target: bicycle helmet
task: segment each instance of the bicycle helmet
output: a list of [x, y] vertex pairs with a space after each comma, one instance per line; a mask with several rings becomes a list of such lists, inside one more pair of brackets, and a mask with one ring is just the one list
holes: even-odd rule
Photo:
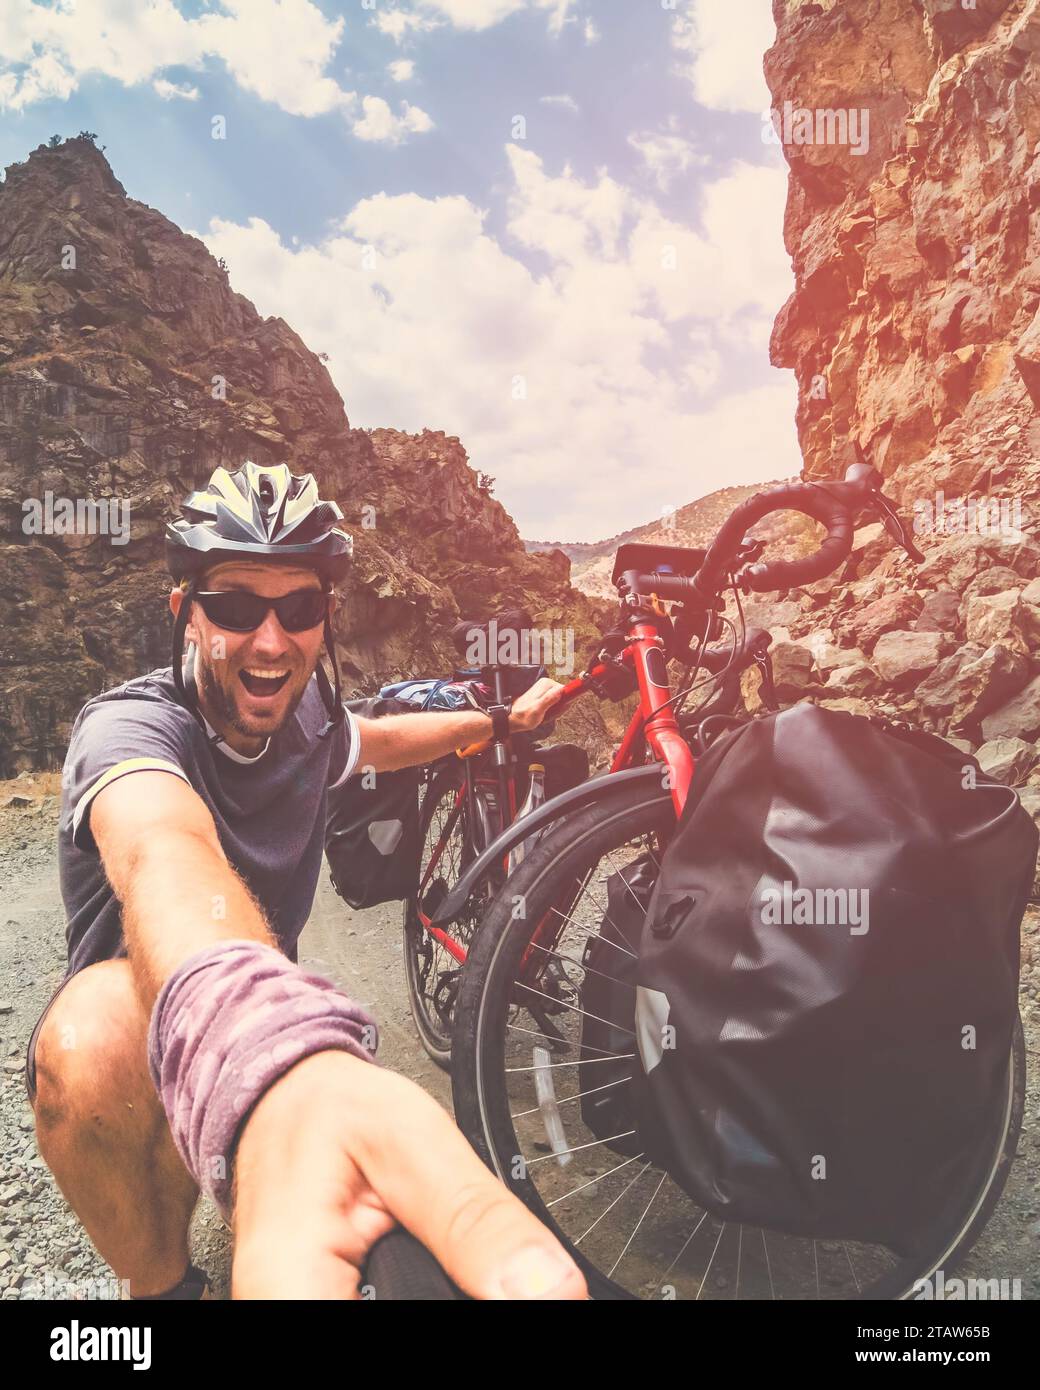
[[[218, 466], [204, 489], [193, 492], [182, 505], [182, 517], [166, 527], [166, 559], [174, 580], [185, 586], [185, 599], [174, 625], [172, 652], [173, 677], [178, 690], [188, 707], [200, 718], [194, 684], [186, 685], [183, 672], [184, 636], [196, 583], [205, 572], [227, 561], [252, 559], [311, 568], [318, 574], [327, 592], [349, 571], [353, 552], [353, 538], [334, 525], [344, 517], [337, 503], [320, 499], [313, 474], [294, 475], [286, 464], [263, 466], [247, 460], [234, 472]], [[324, 637], [334, 674], [334, 690], [320, 662], [315, 672], [330, 718], [321, 735], [325, 736], [344, 716], [330, 618], [325, 618]]]

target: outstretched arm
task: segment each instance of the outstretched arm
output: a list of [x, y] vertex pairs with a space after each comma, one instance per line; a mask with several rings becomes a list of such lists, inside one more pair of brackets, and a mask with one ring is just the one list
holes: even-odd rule
[[[377, 719], [358, 718], [357, 722], [361, 735], [361, 746], [357, 766], [380, 772], [428, 763], [459, 748], [488, 739], [493, 728], [490, 715], [474, 710], [457, 713], [439, 712], [393, 715]], [[511, 703], [510, 731], [531, 731], [542, 723], [560, 697], [564, 686], [544, 676]]]
[[[249, 1113], [230, 1154], [235, 1176], [233, 1294], [237, 1298], [357, 1298], [359, 1275], [367, 1250], [398, 1221], [424, 1242], [459, 1285], [477, 1298], [585, 1298], [584, 1279], [552, 1235], [483, 1165], [442, 1108], [412, 1082], [344, 1050], [330, 1049], [306, 1055], [268, 1087]], [[97, 794], [90, 809], [91, 829], [110, 882], [121, 904], [130, 961], [141, 998], [151, 1010], [161, 989], [187, 958], [227, 940], [251, 940], [263, 948], [277, 945], [261, 910], [225, 857], [209, 810], [181, 778], [163, 772], [141, 771], [119, 778]]]
[[150, 1010], [165, 981], [185, 958], [223, 940], [250, 939], [271, 947], [278, 947], [261, 909], [224, 855], [211, 813], [197, 793], [182, 778], [160, 771], [139, 771], [119, 778], [97, 794], [90, 808], [90, 827], [109, 881], [122, 907], [123, 930], [136, 986], [144, 1007]]

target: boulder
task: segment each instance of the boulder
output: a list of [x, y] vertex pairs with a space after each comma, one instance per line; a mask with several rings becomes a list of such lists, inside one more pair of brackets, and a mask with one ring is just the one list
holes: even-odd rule
[[979, 572], [995, 566], [1010, 569], [1023, 578], [1030, 579], [1040, 574], [1040, 543], [1030, 536], [995, 533], [991, 534], [968, 533], [939, 537], [917, 572], [919, 581], [929, 587], [947, 587], [961, 592]]
[[1040, 757], [1040, 752], [1035, 745], [1017, 737], [990, 739], [978, 749], [975, 757], [984, 773], [1011, 786], [1024, 782]]
[[865, 699], [854, 697], [831, 698], [821, 699], [815, 702], [821, 707], [830, 710], [849, 713], [867, 717], [874, 713], [870, 704]]
[[1025, 581], [1014, 570], [1002, 565], [995, 565], [978, 572], [964, 587], [960, 592], [962, 605], [968, 598], [980, 595], [988, 595], [1014, 589], [1021, 589]]
[[1040, 609], [1022, 601], [1021, 590], [1012, 589], [1000, 593], [984, 594], [966, 599], [963, 610], [967, 640], [985, 646], [1000, 642], [1014, 651], [1027, 655], [1040, 648]]
[[994, 709], [981, 723], [982, 733], [987, 740], [1016, 737], [1034, 739], [1040, 736], [1040, 676], [1037, 676], [1005, 702]]
[[952, 590], [940, 589], [926, 596], [919, 614], [913, 625], [915, 632], [952, 632], [956, 630], [959, 618], [960, 598]]
[[[956, 731], [966, 726], [973, 728], [988, 715], [999, 709], [1027, 685], [1029, 674], [1028, 664], [1023, 656], [997, 644], [985, 649], [977, 644], [967, 644], [941, 661], [936, 668], [917, 688], [916, 696], [921, 709], [930, 720]], [[991, 733], [984, 727], [986, 738], [999, 736], [1000, 729]]]
[[813, 682], [813, 654], [807, 646], [792, 641], [779, 641], [772, 644], [770, 651], [777, 697], [782, 701], [794, 701], [820, 688]]
[[958, 750], [972, 756], [974, 746], [970, 740], [964, 739], [959, 737], [947, 735], [945, 740]]
[[817, 670], [826, 678], [837, 667], [862, 664], [866, 661], [865, 655], [859, 648], [838, 646], [833, 639], [833, 634], [829, 628], [809, 634], [804, 643], [812, 652]]
[[870, 653], [878, 639], [886, 632], [908, 628], [917, 617], [922, 607], [922, 600], [915, 594], [904, 591], [884, 595], [842, 617], [841, 630], [850, 634], [864, 652]]
[[941, 633], [896, 630], [885, 633], [877, 640], [872, 657], [873, 663], [882, 679], [897, 688], [908, 686], [921, 677], [934, 671], [940, 659], [943, 640]]
[[1023, 601], [1037, 607], [1040, 607], [1040, 577], [1031, 581], [1022, 591], [1021, 597]]
[[846, 695], [851, 696], [868, 696], [882, 693], [883, 685], [878, 673], [869, 663], [863, 661], [835, 668], [830, 672], [824, 689], [836, 698]]

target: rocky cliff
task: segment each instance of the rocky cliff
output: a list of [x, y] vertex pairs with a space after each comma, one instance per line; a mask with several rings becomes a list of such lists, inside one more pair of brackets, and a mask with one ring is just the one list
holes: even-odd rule
[[797, 286], [777, 319], [772, 340], [773, 363], [795, 369], [799, 385], [798, 425], [807, 478], [839, 476], [849, 460], [849, 440], [860, 440], [886, 478], [886, 489], [915, 522], [926, 563], [918, 569], [892, 551], [877, 525], [861, 530], [853, 559], [842, 573], [762, 610], [787, 627], [779, 653], [791, 689], [911, 716], [964, 742], [995, 775], [1030, 788], [1023, 799], [1040, 814], [1040, 546], [1037, 529], [1040, 500], [1040, 0], [818, 0], [773, 0], [778, 36], [765, 61], [777, 135], [790, 166], [785, 232]]
[[417, 435], [351, 428], [341, 399], [321, 361], [280, 318], [261, 318], [205, 248], [156, 211], [126, 196], [103, 155], [89, 139], [73, 139], [9, 168], [0, 190], [0, 776], [59, 763], [74, 715], [88, 695], [169, 659], [161, 535], [181, 499], [219, 464], [285, 461], [316, 474], [323, 494], [338, 499], [355, 538], [356, 570], [344, 589], [337, 633], [346, 690], [368, 694], [385, 679], [441, 672], [453, 659], [443, 634], [458, 617], [484, 617], [523, 600], [540, 626], [573, 628], [578, 653], [600, 628], [597, 605], [570, 588], [566, 555], [528, 555], [507, 512], [479, 483], [458, 438], [427, 430]]

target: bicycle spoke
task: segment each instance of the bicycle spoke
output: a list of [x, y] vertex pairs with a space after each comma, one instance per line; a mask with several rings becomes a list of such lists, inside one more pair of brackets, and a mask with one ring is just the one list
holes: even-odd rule
[[602, 1139], [598, 1139], [585, 1144], [577, 1145], [560, 1151], [530, 1159], [523, 1155], [521, 1157], [526, 1167], [529, 1168], [548, 1159], [557, 1159], [564, 1154], [572, 1154], [580, 1152], [606, 1144], [612, 1144], [618, 1140], [631, 1137], [635, 1134], [635, 1130], [630, 1130]]
[[[589, 1061], [624, 1059], [632, 1058], [635, 1054], [617, 1054], [606, 1049], [585, 1044], [581, 1050], [603, 1054], [601, 1057], [593, 1058], [566, 1063], [554, 1063], [549, 1065], [582, 1065]], [[507, 1022], [506, 1029], [552, 1042], [558, 1041], [549, 1035], [534, 1029], [525, 1028], [517, 1024]], [[514, 1068], [506, 1070], [523, 1070]]]
[[590, 1179], [586, 1182], [564, 1194], [546, 1203], [547, 1207], [555, 1206], [589, 1187], [594, 1185], [642, 1158], [640, 1153], [604, 1173]]
[[645, 1209], [640, 1216], [633, 1230], [620, 1254], [609, 1272], [609, 1277], [612, 1277], [630, 1247], [644, 1220], [665, 1181], [666, 1175], [662, 1174], [661, 1178]]
[[588, 938], [594, 937], [615, 948], [622, 951], [632, 959], [638, 959], [637, 955], [626, 947], [601, 936], [598, 932], [579, 926], [572, 918], [555, 907], [549, 909], [563, 920], [567, 925], [571, 926], [580, 934]]
[[739, 1298], [739, 1291], [741, 1267], [743, 1224], [738, 1229], [737, 1271], [736, 1272], [736, 1288], [734, 1296], [735, 1300]]
[[585, 1238], [627, 1193], [631, 1188], [651, 1166], [648, 1161], [640, 1171], [626, 1186], [620, 1195], [615, 1198], [594, 1222], [573, 1242], [575, 1246], [580, 1245]]
[[861, 1293], [861, 1288], [847, 1243], [843, 1241], [842, 1245], [847, 1258], [852, 1276], [856, 1286], [857, 1293]]
[[571, 957], [559, 953], [532, 941], [531, 946], [536, 949], [555, 959], [568, 962], [577, 966], [587, 974], [594, 974], [620, 987], [636, 989], [636, 985], [632, 982], [618, 980], [617, 978], [607, 975], [603, 972], [587, 966]]
[[687, 1237], [682, 1247], [664, 1272], [664, 1279], [671, 1272], [682, 1257], [689, 1245], [700, 1229], [709, 1214], [705, 1210], [697, 1224]]
[[[572, 1061], [547, 1064], [552, 1068], [574, 1066], [585, 1066], [594, 1065], [598, 1063], [619, 1060], [628, 1060], [634, 1058], [635, 1054], [611, 1054], [607, 1056], [583, 1060], [579, 1059]], [[513, 1074], [545, 1069], [543, 1067], [525, 1066], [523, 1067], [507, 1067], [503, 1070], [508, 1074]]]
[[764, 1256], [771, 1290], [772, 1300], [776, 1302], [776, 1293], [773, 1280], [772, 1269], [769, 1257], [767, 1240], [765, 1230], [761, 1229]]
[[[586, 1096], [593, 1095], [620, 1085], [627, 1084], [631, 1078], [624, 1077], [567, 1097], [557, 1098], [556, 1102], [558, 1106], [581, 1099]], [[511, 1119], [516, 1120], [530, 1115], [539, 1113], [539, 1106], [523, 1111], [511, 1113]], [[532, 1070], [542, 1071], [552, 1064], [544, 1064]]]
[[570, 1004], [566, 1001], [549, 996], [523, 983], [518, 981], [518, 987], [531, 993], [551, 1004], [566, 1008], [583, 1017], [593, 1019], [633, 1038], [636, 1036], [633, 1030]]
[[721, 1243], [726, 1227], [726, 1223], [723, 1223], [707, 1266], [699, 1284], [698, 1290], [695, 1301], [699, 1301], [707, 1280], [712, 1265]]

